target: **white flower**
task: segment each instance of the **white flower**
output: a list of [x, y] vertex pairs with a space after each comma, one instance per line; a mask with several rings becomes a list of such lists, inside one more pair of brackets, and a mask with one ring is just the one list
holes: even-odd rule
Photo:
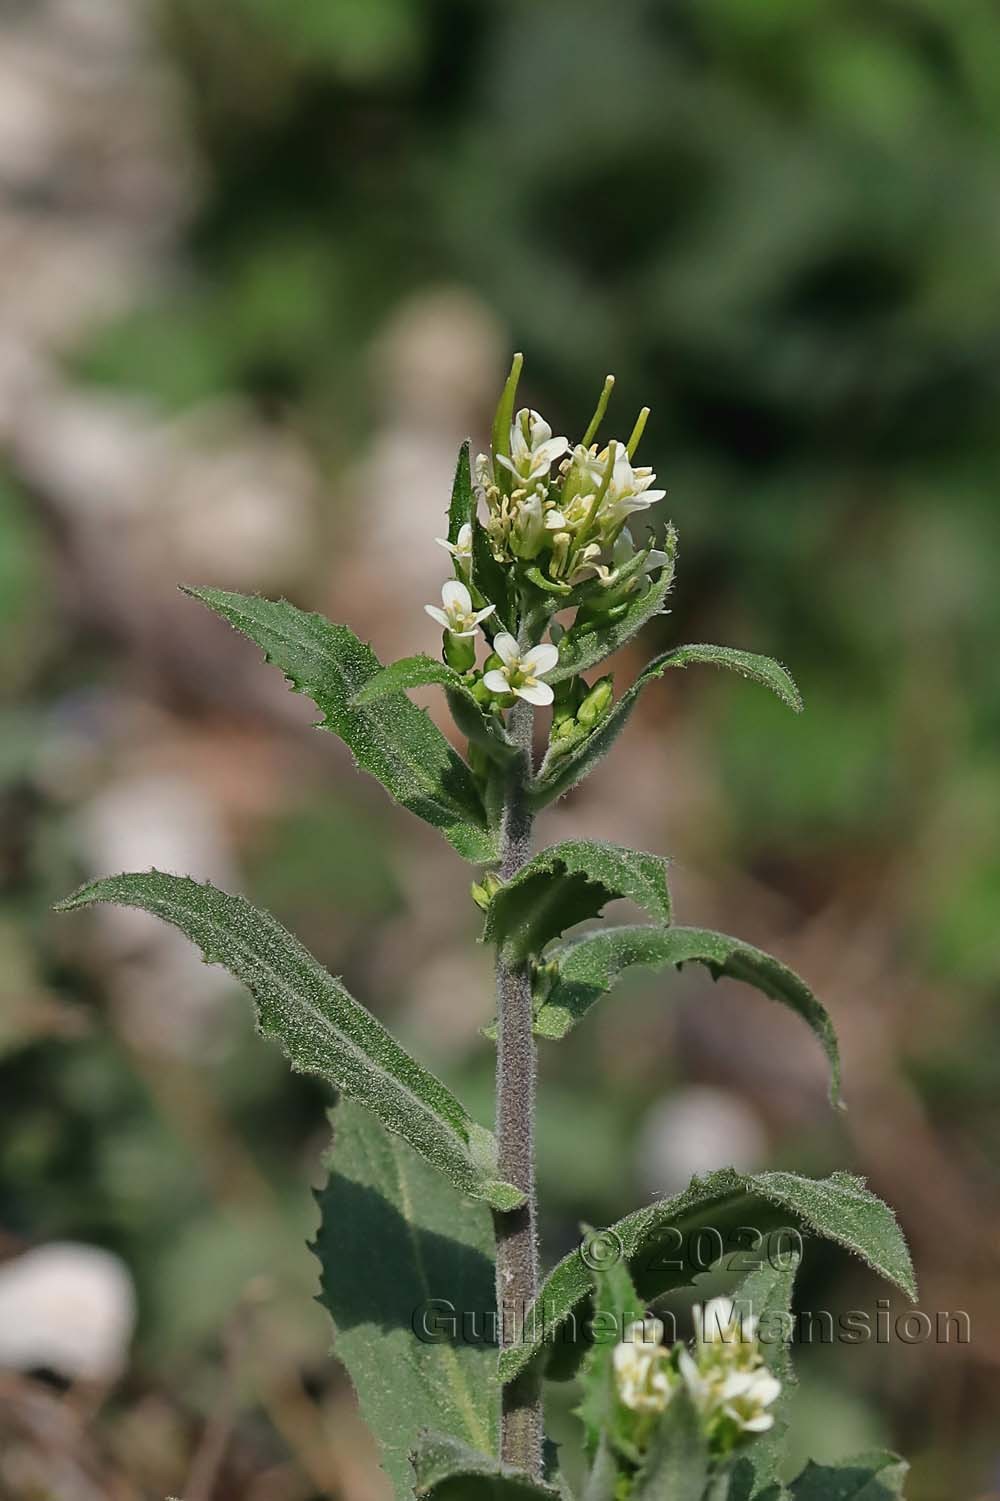
[[742, 1431], [750, 1433], [765, 1432], [773, 1426], [775, 1416], [765, 1410], [775, 1402], [781, 1391], [781, 1382], [763, 1367], [750, 1371], [734, 1371], [723, 1380], [718, 1389], [717, 1404], [722, 1414], [737, 1424]]
[[554, 668], [558, 660], [558, 648], [546, 643], [532, 647], [522, 654], [514, 637], [502, 631], [495, 638], [492, 646], [504, 665], [486, 672], [483, 680], [487, 689], [496, 694], [513, 693], [535, 706], [544, 706], [552, 703], [554, 696], [552, 688], [539, 679]]
[[444, 584], [441, 591], [443, 608], [431, 605], [424, 606], [426, 613], [454, 635], [462, 637], [473, 636], [480, 622], [492, 614], [496, 607], [492, 604], [479, 611], [473, 611], [470, 593], [465, 584], [452, 578]]
[[662, 1412], [669, 1403], [678, 1384], [668, 1361], [668, 1353], [661, 1343], [663, 1325], [658, 1319], [650, 1318], [631, 1324], [625, 1331], [624, 1340], [615, 1347], [612, 1360], [619, 1397], [624, 1405], [637, 1412]]
[[748, 1314], [743, 1315], [730, 1298], [722, 1297], [710, 1301], [703, 1309], [695, 1304], [694, 1315], [696, 1335], [695, 1354], [683, 1350], [679, 1356], [679, 1371], [696, 1406], [713, 1432], [739, 1435], [765, 1432], [773, 1426], [774, 1416], [768, 1411], [781, 1393], [781, 1382], [765, 1367], [755, 1335], [757, 1320]]
[[553, 437], [551, 428], [536, 410], [522, 409], [517, 414], [510, 430], [511, 456], [497, 455], [497, 461], [515, 475], [524, 484], [528, 486], [539, 479], [547, 479], [553, 463], [567, 451], [569, 444], [565, 437]]
[[[665, 497], [666, 491], [651, 488], [655, 482], [656, 475], [647, 467], [632, 468], [625, 444], [617, 443], [611, 478], [600, 506], [600, 519], [603, 532], [609, 532], [626, 520], [630, 514], [644, 510]], [[603, 485], [609, 461], [609, 447], [598, 454], [589, 456], [586, 462], [590, 472], [592, 485], [596, 489]]]
[[699, 1344], [738, 1343], [753, 1344], [758, 1320], [752, 1314], [740, 1312], [732, 1299], [723, 1296], [712, 1299], [703, 1307], [696, 1303], [693, 1309], [696, 1337]]
[[444, 538], [435, 538], [436, 543], [444, 548], [452, 555], [462, 571], [467, 571], [471, 564], [472, 556], [472, 527], [470, 523], [466, 523], [461, 526], [455, 544]]

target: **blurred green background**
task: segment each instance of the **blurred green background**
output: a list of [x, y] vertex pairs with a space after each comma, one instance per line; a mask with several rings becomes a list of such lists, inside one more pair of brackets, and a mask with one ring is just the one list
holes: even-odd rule
[[[598, 1224], [722, 1161], [859, 1171], [897, 1207], [917, 1259], [923, 1309], [968, 1312], [972, 1341], [803, 1349], [796, 1444], [822, 1459], [884, 1441], [912, 1456], [911, 1501], [1000, 1496], [996, 1393], [1000, 1345], [1000, 1051], [998, 1033], [1000, 517], [1000, 15], [987, 0], [631, 0], [9, 0], [0, 7], [0, 955], [0, 1494], [5, 1500], [184, 1497], [186, 1501], [364, 1501], [384, 1495], [318, 1306], [309, 1252], [328, 1098], [253, 1035], [247, 1001], [170, 933], [132, 914], [55, 918], [49, 906], [85, 875], [154, 863], [239, 887], [277, 914], [488, 1118], [490, 975], [460, 862], [370, 786], [245, 644], [174, 591], [180, 579], [284, 595], [353, 623], [384, 657], [435, 646], [422, 609], [444, 577], [439, 535], [457, 443], [469, 432], [481, 446], [512, 348], [526, 351], [525, 393], [561, 433], [579, 434], [607, 369], [618, 376], [612, 432], [652, 405], [642, 458], [656, 467], [681, 538], [679, 584], [649, 644], [714, 639], [777, 655], [794, 670], [808, 707], [798, 721], [753, 686], [692, 671], [652, 690], [608, 763], [540, 830], [589, 832], [671, 853], [680, 920], [716, 925], [780, 953], [825, 997], [844, 1041], [847, 1116], [830, 1114], [818, 1050], [792, 1019], [736, 987], [695, 976], [634, 981], [543, 1064], [540, 1158], [547, 1257], [567, 1249], [581, 1217]], [[885, 1290], [845, 1256], [809, 1248], [802, 1305], [874, 1310]]]

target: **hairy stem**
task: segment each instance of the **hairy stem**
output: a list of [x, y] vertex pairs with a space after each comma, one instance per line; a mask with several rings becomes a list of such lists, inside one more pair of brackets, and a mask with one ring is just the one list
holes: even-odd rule
[[[497, 1058], [497, 1128], [500, 1176], [522, 1189], [527, 1202], [517, 1211], [495, 1214], [497, 1291], [502, 1343], [507, 1346], [521, 1338], [524, 1315], [536, 1296], [539, 1282], [534, 1151], [536, 1064], [530, 968], [526, 964], [511, 965], [498, 953], [497, 978], [498, 1049]], [[508, 729], [520, 749], [508, 776], [501, 833], [501, 879], [509, 879], [529, 859], [533, 817], [527, 805], [526, 787], [531, 768], [532, 708], [520, 699], [510, 713]], [[504, 1389], [501, 1428], [501, 1459], [540, 1479], [542, 1463], [542, 1413], [538, 1379], [530, 1373]]]

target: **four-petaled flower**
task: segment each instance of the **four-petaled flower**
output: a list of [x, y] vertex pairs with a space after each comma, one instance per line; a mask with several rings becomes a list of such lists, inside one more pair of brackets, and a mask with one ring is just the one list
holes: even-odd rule
[[[617, 444], [610, 480], [599, 510], [602, 530], [609, 532], [621, 525], [629, 515], [647, 509], [665, 497], [666, 490], [652, 488], [657, 477], [649, 467], [632, 467], [625, 445]], [[606, 476], [610, 455], [607, 448], [599, 454], [588, 458], [586, 466], [590, 469], [594, 489], [599, 488]]]
[[558, 650], [554, 645], [543, 643], [530, 648], [522, 653], [515, 638], [503, 631], [494, 638], [493, 647], [503, 665], [487, 672], [483, 680], [487, 689], [496, 694], [512, 693], [533, 705], [544, 706], [551, 704], [554, 698], [553, 688], [539, 679], [554, 668], [558, 660]]
[[511, 456], [497, 455], [497, 462], [514, 474], [521, 483], [527, 486], [540, 479], [547, 479], [553, 463], [569, 449], [569, 443], [566, 437], [553, 437], [551, 428], [536, 410], [522, 409], [517, 414], [510, 430]]
[[494, 603], [481, 610], [474, 612], [469, 590], [460, 580], [452, 579], [444, 583], [441, 591], [443, 608], [432, 605], [425, 605], [425, 612], [452, 634], [461, 637], [474, 636], [480, 622], [495, 612]]
[[445, 548], [453, 557], [462, 572], [467, 573], [472, 561], [472, 544], [473, 538], [472, 527], [470, 523], [464, 523], [459, 530], [455, 544], [444, 538], [435, 538], [436, 543]]

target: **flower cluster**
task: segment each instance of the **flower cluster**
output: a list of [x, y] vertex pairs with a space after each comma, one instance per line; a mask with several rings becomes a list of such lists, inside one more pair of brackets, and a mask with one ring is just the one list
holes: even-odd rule
[[[617, 581], [622, 569], [637, 553], [626, 524], [629, 517], [652, 506], [667, 493], [656, 488], [653, 470], [632, 463], [649, 411], [644, 407], [627, 442], [612, 440], [600, 449], [591, 439], [601, 421], [613, 381], [609, 376], [594, 417], [582, 442], [572, 448], [566, 436], [553, 436], [551, 426], [532, 408], [518, 411], [509, 429], [509, 453], [477, 456], [476, 484], [487, 505], [486, 529], [495, 558], [501, 562], [519, 561], [537, 565], [545, 578], [569, 588], [593, 578], [607, 589]], [[664, 553], [648, 551], [644, 556], [644, 568], [631, 581], [631, 589], [638, 589], [645, 574], [669, 561]]]
[[662, 1345], [662, 1324], [653, 1318], [630, 1325], [612, 1357], [618, 1394], [623, 1406], [639, 1414], [663, 1412], [681, 1386], [686, 1387], [703, 1422], [711, 1446], [717, 1453], [727, 1453], [746, 1438], [766, 1431], [774, 1424], [771, 1408], [781, 1392], [781, 1383], [765, 1366], [756, 1335], [757, 1320], [749, 1314], [742, 1315], [730, 1298], [720, 1297], [694, 1309], [696, 1333], [693, 1353], [682, 1346], [674, 1353]]
[[[649, 412], [644, 407], [627, 442], [610, 441], [600, 450], [593, 440], [605, 413], [613, 381], [609, 376], [583, 440], [574, 447], [534, 409], [513, 410], [521, 356], [516, 357], [494, 425], [492, 454], [476, 458], [474, 492], [480, 509], [439, 543], [451, 555], [455, 576], [443, 585], [441, 604], [428, 604], [425, 611], [444, 628], [443, 654], [449, 666], [465, 676], [468, 688], [486, 713], [501, 713], [519, 698], [535, 706], [553, 706], [552, 755], [563, 755], [587, 736], [612, 703], [611, 678], [590, 685], [577, 674], [566, 675], [555, 689], [544, 680], [559, 661], [559, 641], [567, 628], [552, 618], [563, 607], [576, 609], [575, 626], [583, 630], [620, 619], [651, 588], [650, 574], [673, 565], [674, 533], [668, 528], [666, 552], [637, 546], [625, 522], [663, 498], [651, 469], [634, 466], [633, 458]], [[483, 624], [493, 647], [482, 669], [476, 666], [478, 631]], [[484, 581], [499, 563], [507, 576], [489, 600]], [[539, 640], [548, 628], [552, 641]]]

